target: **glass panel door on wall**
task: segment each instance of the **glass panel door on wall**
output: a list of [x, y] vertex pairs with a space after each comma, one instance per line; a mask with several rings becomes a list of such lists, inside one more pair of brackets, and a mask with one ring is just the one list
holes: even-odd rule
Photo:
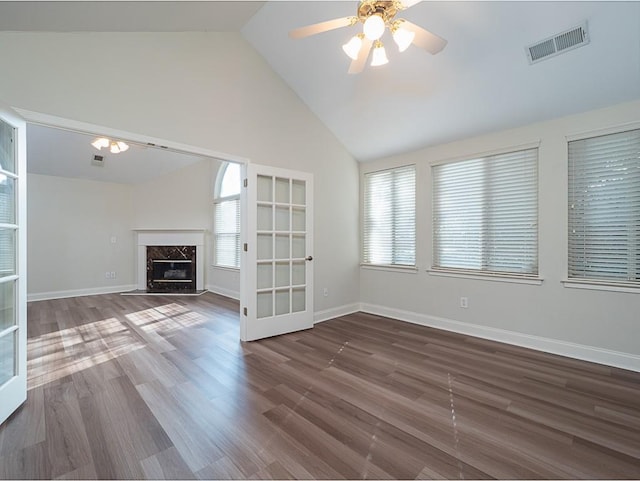
[[5, 107], [0, 106], [0, 424], [26, 399], [26, 293], [24, 287], [24, 225], [25, 221], [24, 190], [24, 169], [25, 145], [24, 122]]
[[307, 328], [313, 326], [312, 287], [312, 259], [311, 251], [312, 239], [311, 224], [312, 208], [311, 204], [312, 180], [311, 174], [271, 168], [263, 166], [250, 165], [248, 169], [248, 213], [247, 258], [245, 278], [248, 284], [242, 304], [248, 308], [243, 318], [242, 340], [252, 340]]

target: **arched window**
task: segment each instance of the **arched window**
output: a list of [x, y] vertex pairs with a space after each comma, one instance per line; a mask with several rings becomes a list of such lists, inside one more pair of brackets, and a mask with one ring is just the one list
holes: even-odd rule
[[235, 268], [240, 268], [240, 203], [241, 181], [241, 165], [236, 163], [225, 162], [220, 167], [216, 181], [214, 197], [214, 265], [222, 267]]

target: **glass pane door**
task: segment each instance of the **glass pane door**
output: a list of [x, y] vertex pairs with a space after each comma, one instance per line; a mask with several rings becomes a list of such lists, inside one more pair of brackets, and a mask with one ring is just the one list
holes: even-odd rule
[[249, 226], [247, 263], [246, 268], [251, 270], [247, 278], [250, 282], [247, 304], [248, 336], [245, 340], [270, 336], [311, 327], [313, 323], [312, 300], [311, 211], [311, 199], [312, 177], [308, 174], [254, 165], [249, 167], [249, 185], [255, 189], [248, 194]]
[[24, 128], [20, 129], [17, 125], [24, 126], [24, 123], [0, 105], [0, 424], [26, 399], [26, 328], [25, 309], [20, 307], [20, 302], [25, 303], [26, 293], [23, 300], [19, 301], [19, 291], [24, 288], [24, 279], [20, 276], [24, 263], [24, 236], [22, 230], [26, 218], [24, 210], [24, 193], [20, 196], [24, 181], [24, 147], [26, 140], [24, 136]]
[[306, 214], [306, 181], [263, 175], [257, 175], [257, 202], [258, 226], [257, 236], [258, 256], [256, 267], [257, 284], [257, 319], [304, 311], [306, 291]]

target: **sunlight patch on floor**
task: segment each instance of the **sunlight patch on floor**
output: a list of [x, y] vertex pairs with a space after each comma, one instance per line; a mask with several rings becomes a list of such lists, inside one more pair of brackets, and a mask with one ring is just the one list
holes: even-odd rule
[[109, 318], [59, 330], [28, 339], [28, 358], [27, 365], [29, 390], [61, 379], [67, 376], [109, 361], [146, 346], [145, 333], [164, 336], [188, 327], [196, 327], [206, 323], [207, 318], [177, 303], [172, 303], [127, 314], [124, 322], [116, 318]]
[[131, 351], [143, 348], [144, 344], [135, 337], [126, 325], [114, 318], [109, 318], [49, 333], [33, 338], [28, 339], [28, 359], [27, 363], [28, 383], [28, 390], [56, 381], [65, 377], [116, 358]]

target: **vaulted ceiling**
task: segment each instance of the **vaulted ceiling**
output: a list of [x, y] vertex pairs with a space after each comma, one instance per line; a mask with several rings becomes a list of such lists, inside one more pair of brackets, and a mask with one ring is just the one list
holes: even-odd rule
[[[640, 2], [591, 1], [541, 2], [509, 1], [423, 1], [398, 15], [447, 39], [448, 43], [443, 51], [434, 56], [414, 46], [400, 54], [387, 34], [383, 37], [390, 63], [380, 67], [367, 67], [358, 75], [347, 74], [350, 61], [340, 47], [359, 31], [357, 26], [341, 28], [299, 40], [289, 39], [288, 32], [293, 28], [340, 17], [356, 15], [357, 0], [342, 1], [194, 2], [115, 1], [111, 2], [0, 2], [0, 30], [55, 31], [239, 31], [359, 162], [381, 157], [640, 98]], [[524, 47], [587, 22], [590, 44], [530, 65]]]
[[[338, 17], [354, 15], [357, 2], [277, 2], [268, 2], [242, 29], [243, 34], [357, 159], [363, 161], [579, 112], [640, 98], [640, 2], [588, 2], [458, 1], [422, 2], [402, 12], [402, 17], [448, 40], [446, 48], [435, 56], [413, 46], [403, 53], [398, 52], [389, 36], [383, 37], [390, 62], [382, 67], [367, 67], [362, 74], [347, 75], [350, 59], [342, 52], [341, 45], [359, 31], [358, 27], [343, 28], [295, 41], [288, 38], [287, 32], [295, 27]], [[584, 23], [588, 24], [590, 44], [530, 66], [524, 47]]]

